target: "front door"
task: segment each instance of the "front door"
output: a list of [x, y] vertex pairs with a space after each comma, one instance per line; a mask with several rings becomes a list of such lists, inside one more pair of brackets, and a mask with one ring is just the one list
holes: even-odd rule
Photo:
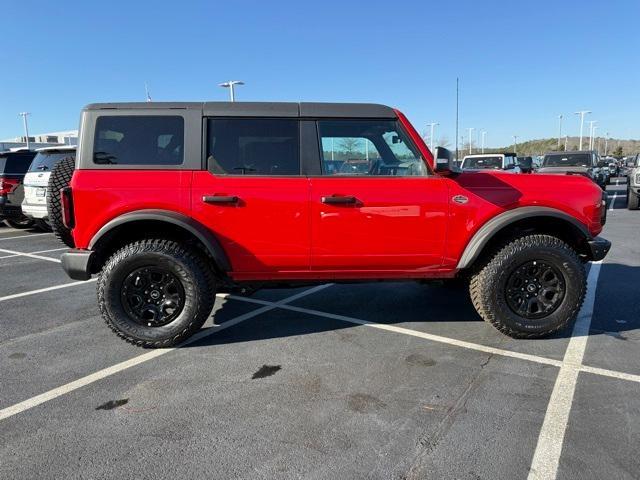
[[333, 272], [337, 278], [372, 276], [387, 277], [415, 276], [441, 267], [443, 260], [447, 219], [447, 179], [431, 175], [417, 149], [398, 122], [387, 120], [319, 120], [318, 127], [323, 168], [323, 175], [311, 178], [312, 258], [312, 270], [316, 272]]
[[192, 215], [215, 233], [232, 264], [232, 275], [236, 280], [296, 276], [290, 272], [308, 272], [310, 267], [309, 221], [309, 179], [300, 174], [298, 119], [211, 118], [207, 122], [207, 170], [194, 172], [192, 187]]

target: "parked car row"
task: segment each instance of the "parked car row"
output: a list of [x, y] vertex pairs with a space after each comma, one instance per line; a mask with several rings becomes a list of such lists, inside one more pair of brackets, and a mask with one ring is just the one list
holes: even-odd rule
[[543, 158], [527, 156], [517, 157], [515, 153], [508, 152], [502, 153], [466, 155], [460, 165], [463, 171], [502, 170], [511, 173], [537, 173], [571, 175], [580, 175], [590, 178], [604, 190], [610, 182], [612, 176], [619, 176], [622, 167], [613, 159], [606, 158], [602, 160], [596, 151], [583, 151], [551, 152], [545, 154]]
[[76, 146], [56, 146], [38, 149], [34, 151], [23, 149], [12, 151], [0, 152], [0, 220], [10, 227], [22, 229], [34, 227], [47, 231], [51, 230], [48, 215], [46, 198], [48, 184], [51, 172], [61, 159], [69, 157], [75, 157]]

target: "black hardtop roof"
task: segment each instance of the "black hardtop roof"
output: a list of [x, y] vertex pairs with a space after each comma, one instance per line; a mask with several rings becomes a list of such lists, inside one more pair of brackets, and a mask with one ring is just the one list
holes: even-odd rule
[[357, 103], [273, 102], [126, 102], [124, 103], [96, 103], [85, 106], [84, 110], [88, 111], [105, 110], [155, 110], [159, 109], [198, 110], [206, 116], [286, 117], [368, 118], [385, 118], [394, 119], [398, 117], [391, 107], [379, 104]]
[[577, 150], [575, 151], [555, 151], [547, 152], [543, 155], [559, 155], [578, 154], [592, 154], [596, 152], [592, 150]]

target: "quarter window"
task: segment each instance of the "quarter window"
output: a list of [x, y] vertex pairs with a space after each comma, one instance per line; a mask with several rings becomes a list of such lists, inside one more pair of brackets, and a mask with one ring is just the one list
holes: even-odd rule
[[95, 164], [134, 165], [179, 165], [183, 163], [184, 157], [184, 119], [179, 116], [102, 116], [97, 118], [94, 142], [94, 154], [93, 159]]
[[209, 172], [216, 174], [251, 175], [300, 175], [299, 144], [298, 121], [286, 119], [208, 119], [207, 164]]
[[374, 120], [327, 120], [318, 122], [318, 126], [322, 153], [323, 175], [372, 176], [425, 176], [428, 172], [424, 161], [418, 151], [396, 121]]

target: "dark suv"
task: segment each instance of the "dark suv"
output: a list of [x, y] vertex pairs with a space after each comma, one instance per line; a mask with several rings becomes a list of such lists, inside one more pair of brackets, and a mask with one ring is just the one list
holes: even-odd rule
[[555, 152], [545, 153], [542, 165], [537, 171], [538, 173], [572, 175], [581, 175], [590, 178], [602, 188], [602, 190], [606, 190], [606, 186], [609, 178], [608, 171], [608, 166], [605, 162], [601, 160], [597, 152], [593, 151], [569, 151], [565, 152]]
[[573, 323], [584, 299], [586, 284], [583, 262], [603, 259], [611, 244], [597, 236], [603, 228], [606, 210], [599, 187], [582, 176], [513, 175], [499, 170], [460, 172], [447, 149], [431, 152], [403, 113], [380, 104], [216, 103], [167, 103], [95, 104], [84, 108], [75, 169], [72, 160], [59, 162], [50, 179], [52, 201], [58, 198], [61, 206], [50, 205], [50, 213], [62, 212], [65, 227], [72, 233], [64, 240], [74, 248], [62, 256], [63, 267], [73, 279], [87, 279], [98, 273], [98, 301], [104, 320], [119, 336], [139, 346], [156, 347], [176, 344], [200, 328], [211, 313], [216, 291], [232, 288], [289, 287], [316, 283], [385, 280], [467, 279], [472, 303], [481, 317], [509, 336], [529, 338], [547, 335]]
[[6, 224], [15, 228], [28, 228], [35, 224], [33, 220], [25, 216], [21, 210], [21, 206], [24, 196], [23, 180], [36, 153], [28, 150], [19, 150], [17, 151], [10, 151], [0, 152], [0, 220], [4, 220]]

